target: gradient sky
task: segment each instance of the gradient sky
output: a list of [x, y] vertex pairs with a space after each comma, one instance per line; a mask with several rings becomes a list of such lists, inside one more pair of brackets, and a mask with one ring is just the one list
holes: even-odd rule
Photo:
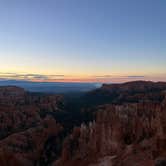
[[41, 81], [87, 81], [118, 82], [138, 79], [166, 81], [166, 0], [0, 0], [0, 78], [6, 78], [23, 79]]

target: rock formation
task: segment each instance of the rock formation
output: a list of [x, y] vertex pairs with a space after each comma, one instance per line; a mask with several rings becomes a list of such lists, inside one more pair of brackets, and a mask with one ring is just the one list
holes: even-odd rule
[[[48, 139], [52, 138], [56, 139], [54, 141], [56, 142], [61, 133], [63, 129], [61, 125], [57, 123], [55, 119], [48, 113], [61, 111], [59, 106], [63, 105], [63, 101], [62, 96], [54, 95], [47, 95], [31, 94], [24, 91], [24, 89], [16, 87], [12, 87], [8, 86], [9, 87], [1, 87], [0, 90], [0, 165], [2, 166], [25, 165], [29, 166], [39, 164], [41, 162], [45, 163], [50, 162], [48, 156], [46, 156], [45, 151]], [[57, 154], [52, 154], [55, 159]]]
[[80, 166], [85, 165], [99, 165], [103, 163], [109, 163], [105, 165], [122, 166], [133, 166], [134, 163], [140, 166], [154, 166], [157, 158], [166, 157], [166, 101], [161, 104], [151, 103], [129, 104], [119, 106], [111, 105], [104, 105], [97, 108], [96, 117], [95, 121], [91, 122], [87, 125], [82, 124], [81, 128], [74, 128], [72, 134], [65, 139], [63, 150], [62, 157], [53, 164], [55, 165], [72, 166], [76, 165]]
[[63, 166], [148, 166], [163, 166], [166, 162], [166, 83], [158, 83], [137, 81], [139, 82], [135, 82], [115, 85], [104, 85], [100, 88], [87, 94], [79, 99], [66, 105], [61, 95], [54, 95], [34, 93], [25, 92], [24, 89], [16, 87], [0, 87], [0, 165], [5, 166], [38, 166], [42, 165]]

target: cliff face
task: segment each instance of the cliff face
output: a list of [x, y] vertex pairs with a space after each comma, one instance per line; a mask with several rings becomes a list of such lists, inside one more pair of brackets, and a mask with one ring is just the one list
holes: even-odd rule
[[136, 82], [131, 82], [120, 84], [105, 84], [100, 88], [90, 92], [85, 96], [84, 100], [88, 101], [85, 103], [89, 105], [88, 106], [98, 105], [107, 104], [116, 104], [131, 103], [150, 102], [148, 101], [157, 102], [161, 102], [165, 96], [166, 84], [166, 83], [158, 82], [158, 83], [142, 81], [134, 81]]
[[[62, 96], [58, 95], [52, 95], [29, 93], [20, 88], [14, 87], [0, 87], [0, 165], [5, 166], [11, 166], [15, 165], [20, 166], [48, 165], [59, 166], [131, 166], [135, 165], [140, 166], [161, 166], [166, 163], [166, 88], [165, 83], [139, 82], [133, 82], [120, 85], [105, 85], [101, 88], [89, 93], [84, 97], [86, 104], [79, 102], [77, 106], [71, 104], [64, 107], [64, 101]], [[90, 101], [97, 101], [102, 99], [101, 103], [94, 104], [93, 102], [89, 105]], [[80, 125], [82, 121], [86, 122]]]
[[80, 128], [75, 128], [70, 136], [65, 141], [62, 155], [61, 159], [55, 162], [54, 165], [72, 166], [76, 165], [80, 166], [85, 165], [93, 165], [95, 166], [105, 164], [105, 165], [122, 166], [131, 166], [135, 163], [139, 166], [151, 166], [155, 165], [155, 160], [160, 157], [166, 157], [166, 101], [161, 104], [148, 103], [134, 104], [130, 104], [118, 106], [110, 105], [105, 105], [97, 107], [96, 118], [94, 122], [92, 122], [87, 126], [83, 124]]
[[51, 162], [51, 157], [56, 158], [60, 150], [55, 148], [58, 153], [54, 154], [49, 154], [46, 149], [49, 145], [48, 140], [52, 139], [51, 143], [57, 144], [60, 137], [63, 129], [61, 125], [57, 123], [53, 116], [49, 115], [49, 114], [62, 111], [61, 110], [60, 106], [63, 105], [63, 100], [62, 96], [54, 95], [48, 95], [32, 94], [25, 92], [22, 88], [14, 87], [1, 87], [0, 90], [0, 166], [26, 165], [28, 166], [38, 164], [40, 165], [40, 162], [46, 163]]
[[24, 89], [18, 87], [12, 86], [7, 86], [5, 87], [0, 87], [0, 104], [3, 105], [12, 105], [17, 103], [17, 102], [21, 103], [23, 98], [25, 97], [26, 93], [24, 90]]
[[[48, 162], [49, 158], [46, 158], [45, 152], [45, 148], [47, 140], [51, 137], [55, 138], [54, 139], [57, 144], [59, 142], [56, 142], [59, 137], [59, 135], [63, 128], [58, 124], [57, 124], [55, 120], [50, 117], [46, 117], [46, 118], [42, 120], [39, 124], [34, 127], [26, 129], [26, 130], [12, 134], [4, 139], [0, 141], [0, 162], [2, 166], [24, 165], [31, 166], [38, 164], [40, 165], [43, 161], [43, 164]], [[56, 158], [56, 155], [54, 155], [54, 158]]]

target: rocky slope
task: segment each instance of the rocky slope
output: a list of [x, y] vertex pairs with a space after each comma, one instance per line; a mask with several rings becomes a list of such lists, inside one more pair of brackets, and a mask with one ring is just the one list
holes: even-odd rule
[[[55, 161], [53, 165], [56, 166], [85, 166], [83, 165], [92, 166], [131, 166], [135, 165], [140, 166], [149, 166], [160, 165], [166, 162], [166, 95], [165, 91], [166, 87], [166, 83], [157, 83], [137, 81], [139, 82], [134, 82], [116, 85], [104, 85], [101, 88], [91, 92], [84, 97], [88, 103], [83, 110], [86, 114], [90, 112], [94, 114], [94, 119], [87, 125], [82, 123], [81, 127], [75, 127], [70, 135], [64, 141], [61, 158]], [[108, 104], [99, 105], [104, 102]], [[92, 103], [89, 104], [90, 100]]]
[[62, 157], [54, 163], [54, 166], [60, 165], [65, 166], [74, 166], [76, 165], [81, 166], [85, 165], [94, 166], [102, 165], [107, 166], [111, 165], [114, 166], [131, 166], [135, 165], [140, 166], [154, 166], [157, 159], [166, 157], [166, 101], [161, 104], [152, 103], [130, 104], [118, 106], [112, 105], [104, 105], [97, 108], [96, 119], [92, 122], [87, 125], [82, 124], [81, 127], [74, 128], [72, 134], [65, 139], [63, 150]]
[[39, 94], [26, 92], [22, 89], [17, 87], [0, 87], [0, 165], [5, 166], [38, 166], [42, 165], [63, 166], [149, 166], [162, 166], [166, 164], [166, 83], [158, 83], [138, 81], [122, 84], [104, 85], [100, 88], [87, 94], [79, 99], [74, 98], [74, 101], [65, 104], [63, 97], [59, 95]]
[[[51, 158], [56, 158], [58, 153], [52, 154], [47, 154], [47, 141], [52, 138], [54, 138], [55, 145], [59, 138], [60, 139], [63, 128], [60, 124], [58, 124], [53, 116], [49, 115], [49, 113], [62, 111], [61, 107], [63, 104], [63, 100], [62, 96], [56, 95], [49, 95], [33, 94], [26, 92], [21, 88], [7, 86], [9, 87], [0, 87], [0, 166], [27, 165], [34, 165], [42, 163], [47, 164]], [[60, 151], [58, 148], [58, 152]], [[57, 150], [56, 148], [53, 149]]]
[[100, 88], [90, 92], [83, 98], [89, 101], [84, 104], [89, 106], [105, 104], [111, 103], [110, 104], [114, 103], [115, 104], [132, 103], [145, 102], [154, 101], [154, 102], [158, 101], [162, 101], [165, 95], [166, 85], [166, 83], [164, 82], [158, 82], [156, 83], [148, 81], [137, 81], [133, 82], [129, 82], [121, 84], [105, 84]]

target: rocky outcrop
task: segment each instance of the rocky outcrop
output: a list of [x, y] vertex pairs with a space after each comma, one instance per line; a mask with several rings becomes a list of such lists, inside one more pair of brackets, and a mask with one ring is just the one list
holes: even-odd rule
[[50, 117], [48, 117], [43, 120], [36, 126], [28, 129], [22, 132], [17, 132], [19, 133], [12, 134], [6, 138], [0, 141], [0, 160], [1, 166], [10, 166], [17, 165], [32, 166], [40, 163], [42, 159], [43, 165], [46, 161], [47, 162], [43, 155], [42, 155], [45, 150], [46, 141], [51, 137], [54, 137], [55, 141], [59, 135], [62, 130], [62, 127], [58, 124], [57, 124], [55, 120]]
[[50, 145], [47, 140], [52, 140], [51, 143], [58, 144], [62, 143], [57, 141], [61, 138], [63, 127], [57, 123], [55, 119], [50, 113], [60, 112], [63, 105], [63, 100], [62, 96], [56, 95], [52, 95], [29, 93], [24, 91], [24, 89], [11, 86], [6, 87], [0, 87], [0, 166], [12, 166], [17, 165], [26, 166], [41, 165], [41, 163], [45, 164], [51, 162], [52, 158], [57, 158], [61, 150], [54, 147], [54, 154], [51, 154], [53, 151], [52, 149], [48, 154], [48, 148]]
[[135, 163], [139, 166], [155, 166], [155, 160], [159, 157], [166, 157], [166, 103], [164, 102], [161, 104], [151, 103], [129, 104], [119, 106], [111, 105], [105, 105], [95, 108], [97, 109], [95, 122], [90, 122], [88, 126], [83, 124], [80, 128], [75, 128], [72, 134], [68, 137], [64, 143], [63, 153], [61, 159], [55, 162], [54, 165], [72, 166], [76, 165], [80, 166], [85, 165], [99, 165], [103, 163], [108, 163], [104, 165], [123, 166], [131, 166]]
[[156, 83], [148, 81], [134, 81], [136, 82], [131, 82], [120, 84], [103, 84], [103, 86], [102, 87], [88, 93], [84, 96], [84, 100], [88, 101], [85, 104], [89, 106], [99, 105], [106, 104], [116, 104], [131, 103], [152, 102], [161, 102], [165, 96], [166, 90], [166, 83], [164, 82], [158, 82]]
[[22, 88], [12, 87], [0, 87], [0, 165], [5, 166], [32, 166], [36, 165], [71, 166], [131, 166], [135, 165], [140, 166], [159, 166], [165, 164], [166, 152], [166, 83], [139, 82], [135, 82], [118, 85], [103, 85], [103, 87], [89, 93], [81, 98], [85, 103], [80, 102], [75, 106], [76, 102], [70, 102], [64, 108], [64, 101], [62, 96], [58, 95], [54, 95], [25, 92]]
[[17, 102], [21, 104], [23, 101], [26, 95], [26, 93], [23, 88], [21, 88], [13, 86], [5, 86], [7, 87], [3, 86], [5, 87], [0, 87], [0, 104], [3, 105], [12, 105], [17, 104]]
[[41, 119], [47, 115], [47, 113], [52, 112], [56, 112], [61, 111], [61, 110], [60, 106], [63, 105], [63, 100], [62, 96], [56, 95], [47, 95], [31, 94], [26, 92], [21, 88], [13, 87], [7, 86], [9, 87], [0, 87], [0, 132], [0, 139], [4, 138], [9, 135], [14, 133], [19, 132], [37, 125], [40, 123]]

